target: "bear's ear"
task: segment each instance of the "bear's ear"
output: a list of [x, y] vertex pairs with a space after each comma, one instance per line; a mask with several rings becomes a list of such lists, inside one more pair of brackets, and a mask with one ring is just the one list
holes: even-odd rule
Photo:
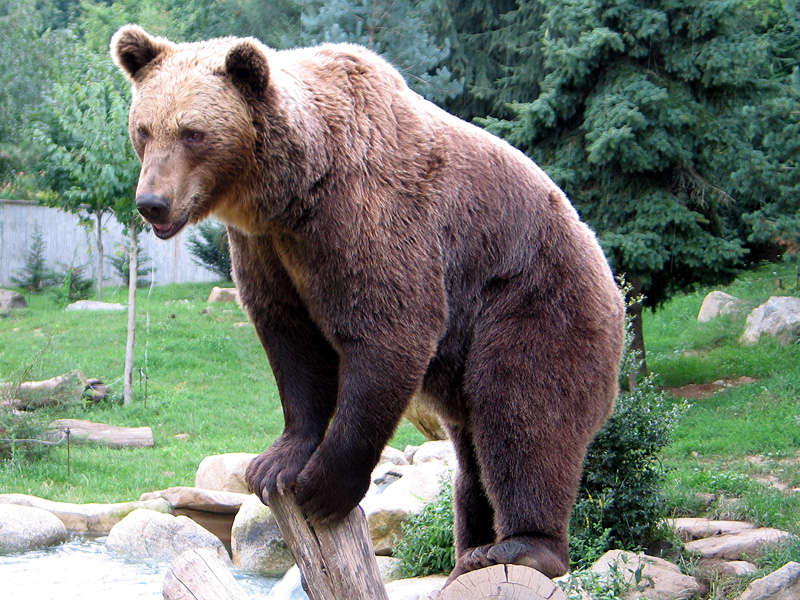
[[232, 82], [241, 92], [258, 100], [264, 99], [268, 87], [269, 75], [269, 67], [265, 53], [251, 40], [242, 40], [232, 47], [226, 55], [225, 64], [225, 72]]
[[140, 81], [142, 74], [142, 69], [158, 57], [173, 47], [171, 43], [164, 39], [151, 36], [140, 27], [136, 25], [126, 25], [117, 31], [111, 39], [111, 54], [114, 61], [133, 83]]

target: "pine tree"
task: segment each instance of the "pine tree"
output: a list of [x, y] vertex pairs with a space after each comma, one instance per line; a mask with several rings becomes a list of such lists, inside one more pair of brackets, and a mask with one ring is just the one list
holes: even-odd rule
[[440, 42], [429, 31], [428, 23], [431, 18], [432, 4], [430, 0], [394, 0], [390, 2], [375, 0], [320, 0], [303, 4], [301, 41], [304, 45], [328, 42], [349, 42], [363, 45], [375, 51], [399, 69], [413, 89], [431, 101], [440, 102], [460, 94], [463, 88], [463, 80], [456, 79], [444, 63], [450, 54], [450, 39], [442, 38]]
[[31, 237], [31, 245], [25, 257], [25, 266], [16, 275], [10, 278], [13, 283], [24, 289], [33, 293], [39, 292], [55, 283], [56, 277], [54, 271], [46, 266], [45, 251], [46, 247], [41, 230], [37, 222], [35, 223]]
[[[584, 218], [594, 227], [616, 273], [625, 274], [637, 293], [643, 293], [646, 305], [653, 309], [678, 292], [731, 279], [749, 250], [741, 228], [742, 208], [750, 199], [736, 196], [735, 174], [748, 172], [755, 154], [744, 111], [781, 95], [768, 77], [774, 52], [768, 38], [759, 32], [758, 20], [749, 5], [740, 0], [684, 1], [602, 0], [565, 0], [546, 3], [538, 35], [545, 71], [538, 96], [532, 102], [516, 104], [512, 120], [486, 119], [485, 125], [528, 153], [565, 189]], [[637, 347], [643, 350], [639, 320]]]

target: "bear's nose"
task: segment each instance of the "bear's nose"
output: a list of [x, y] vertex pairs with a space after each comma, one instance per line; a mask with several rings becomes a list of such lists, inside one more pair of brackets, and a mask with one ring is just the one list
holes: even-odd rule
[[149, 222], [158, 224], [166, 222], [170, 209], [170, 200], [160, 194], [152, 193], [147, 193], [141, 195], [136, 198], [136, 202], [137, 208], [141, 215]]

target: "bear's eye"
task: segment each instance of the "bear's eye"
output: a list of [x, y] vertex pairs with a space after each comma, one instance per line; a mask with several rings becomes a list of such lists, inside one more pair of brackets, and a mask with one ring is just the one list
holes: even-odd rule
[[196, 143], [201, 142], [204, 138], [204, 133], [199, 131], [193, 130], [184, 131], [182, 136], [184, 141], [188, 143]]
[[140, 139], [145, 140], [149, 137], [149, 132], [147, 128], [143, 126], [139, 126], [136, 131]]

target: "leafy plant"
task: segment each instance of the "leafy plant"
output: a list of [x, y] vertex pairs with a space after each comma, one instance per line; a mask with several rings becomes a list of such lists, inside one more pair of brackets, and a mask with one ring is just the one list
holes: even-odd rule
[[436, 573], [449, 573], [455, 566], [454, 538], [453, 525], [454, 520], [452, 483], [444, 480], [440, 494], [419, 513], [410, 517], [402, 526], [402, 536], [397, 542], [393, 551], [393, 556], [402, 560], [401, 568], [406, 577], [421, 577]]
[[77, 265], [73, 263], [68, 265], [63, 263], [59, 265], [63, 271], [58, 275], [62, 282], [61, 286], [54, 289], [54, 295], [57, 302], [64, 304], [69, 303], [88, 298], [93, 286], [93, 280], [85, 274], [89, 264]]
[[232, 269], [226, 228], [223, 224], [208, 220], [199, 224], [197, 228], [197, 233], [192, 233], [188, 240], [190, 252], [196, 258], [195, 262], [200, 265], [228, 280], [232, 280]]
[[34, 226], [31, 241], [31, 245], [25, 258], [25, 267], [19, 271], [16, 276], [11, 277], [12, 282], [26, 290], [33, 293], [41, 292], [45, 288], [54, 284], [56, 280], [56, 276], [54, 272], [46, 266], [45, 253], [45, 244], [40, 227], [37, 222]]
[[51, 448], [53, 444], [39, 443], [38, 440], [47, 441], [48, 421], [43, 417], [35, 413], [23, 411], [16, 411], [8, 406], [0, 406], [0, 460], [30, 460], [40, 458]]

